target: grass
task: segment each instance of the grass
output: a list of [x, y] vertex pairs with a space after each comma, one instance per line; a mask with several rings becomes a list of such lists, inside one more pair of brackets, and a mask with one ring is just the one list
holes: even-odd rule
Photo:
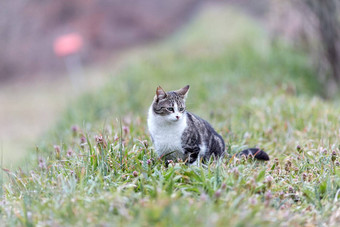
[[[325, 101], [317, 97], [322, 93], [306, 56], [279, 42], [273, 43], [260, 25], [234, 10], [223, 7], [210, 7], [201, 12], [194, 21], [168, 41], [137, 51], [112, 77], [105, 87], [82, 96], [67, 109], [56, 126], [39, 141], [37, 148], [28, 159], [32, 161], [32, 168], [25, 170], [3, 170], [10, 181], [3, 185], [0, 211], [2, 223], [11, 226], [75, 226], [97, 225], [144, 226], [224, 226], [323, 225], [336, 226], [340, 216], [339, 202], [340, 194], [339, 148], [340, 108], [336, 101]], [[208, 167], [187, 166], [183, 163], [171, 164], [167, 169], [154, 153], [146, 126], [146, 112], [154, 95], [155, 89], [160, 83], [166, 90], [177, 89], [187, 84], [191, 85], [187, 106], [189, 110], [207, 119], [225, 139], [229, 156], [219, 162], [211, 162]], [[269, 152], [272, 161], [264, 163], [230, 157], [242, 149], [257, 146]]]

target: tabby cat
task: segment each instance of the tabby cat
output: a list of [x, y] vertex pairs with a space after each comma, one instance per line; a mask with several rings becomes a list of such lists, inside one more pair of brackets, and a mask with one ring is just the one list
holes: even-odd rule
[[[201, 160], [204, 162], [209, 160], [212, 157], [217, 158], [225, 155], [225, 144], [223, 139], [213, 128], [207, 121], [187, 111], [185, 103], [189, 89], [189, 85], [188, 85], [176, 91], [165, 92], [161, 87], [157, 87], [156, 94], [148, 112], [148, 127], [154, 146], [155, 150], [160, 157], [166, 160], [171, 160], [175, 161], [180, 159], [190, 164], [197, 164]], [[269, 160], [269, 156], [262, 150], [255, 148], [250, 148], [239, 153], [238, 155], [251, 155], [260, 160]]]

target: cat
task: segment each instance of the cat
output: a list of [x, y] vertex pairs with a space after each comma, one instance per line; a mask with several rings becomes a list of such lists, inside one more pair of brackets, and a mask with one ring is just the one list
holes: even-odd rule
[[[156, 94], [148, 112], [148, 117], [147, 121], [148, 127], [155, 150], [159, 157], [165, 159], [165, 161], [174, 160], [172, 161], [182, 160], [189, 164], [197, 164], [201, 161], [206, 163], [211, 157], [218, 158], [225, 156], [225, 144], [223, 139], [207, 121], [187, 111], [185, 103], [189, 89], [189, 85], [178, 90], [165, 92], [159, 85], [156, 90]], [[257, 159], [267, 161], [270, 157], [263, 151], [256, 148], [250, 148], [240, 152], [237, 156], [246, 155], [244, 156], [252, 155]]]

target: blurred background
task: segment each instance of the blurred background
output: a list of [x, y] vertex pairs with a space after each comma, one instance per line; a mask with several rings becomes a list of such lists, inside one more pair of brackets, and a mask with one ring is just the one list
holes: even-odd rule
[[[127, 55], [133, 55], [135, 49], [146, 48], [181, 33], [184, 28], [188, 26], [198, 13], [213, 5], [218, 8], [222, 6], [241, 13], [256, 23], [268, 34], [270, 45], [274, 45], [279, 40], [307, 55], [311, 66], [320, 85], [318, 94], [324, 98], [332, 98], [337, 94], [340, 81], [340, 14], [338, 0], [290, 0], [286, 1], [270, 0], [175, 0], [168, 1], [150, 0], [57, 0], [14, 0], [1, 2], [0, 7], [0, 149], [5, 163], [14, 163], [25, 155], [26, 147], [34, 144], [39, 135], [49, 128], [56, 120], [68, 102], [82, 93], [103, 85], [125, 61]], [[221, 30], [220, 26], [217, 32], [229, 33], [229, 26], [234, 23], [231, 18]], [[209, 30], [211, 36], [217, 35]]]

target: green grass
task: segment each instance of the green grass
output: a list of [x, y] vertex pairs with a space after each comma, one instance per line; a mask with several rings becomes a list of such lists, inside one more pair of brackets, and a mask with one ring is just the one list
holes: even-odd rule
[[[334, 101], [325, 101], [317, 97], [323, 93], [306, 56], [279, 42], [273, 43], [260, 25], [232, 9], [211, 7], [205, 10], [190, 24], [168, 41], [137, 51], [113, 75], [105, 87], [81, 97], [68, 108], [56, 126], [37, 142], [37, 148], [28, 159], [32, 160], [32, 168], [25, 170], [5, 170], [10, 182], [3, 185], [2, 200], [0, 207], [1, 221], [7, 225], [38, 226], [83, 226], [92, 225], [147, 226], [227, 226], [324, 225], [335, 226], [339, 221], [340, 177], [339, 162], [339, 150], [340, 106]], [[246, 147], [258, 146], [269, 152], [272, 161], [265, 163], [227, 157], [220, 162], [210, 163], [208, 168], [192, 166], [179, 163], [165, 167], [155, 154], [146, 127], [146, 113], [159, 83], [167, 90], [177, 89], [187, 84], [191, 85], [187, 105], [189, 110], [207, 119], [225, 139], [228, 153], [232, 155]]]

